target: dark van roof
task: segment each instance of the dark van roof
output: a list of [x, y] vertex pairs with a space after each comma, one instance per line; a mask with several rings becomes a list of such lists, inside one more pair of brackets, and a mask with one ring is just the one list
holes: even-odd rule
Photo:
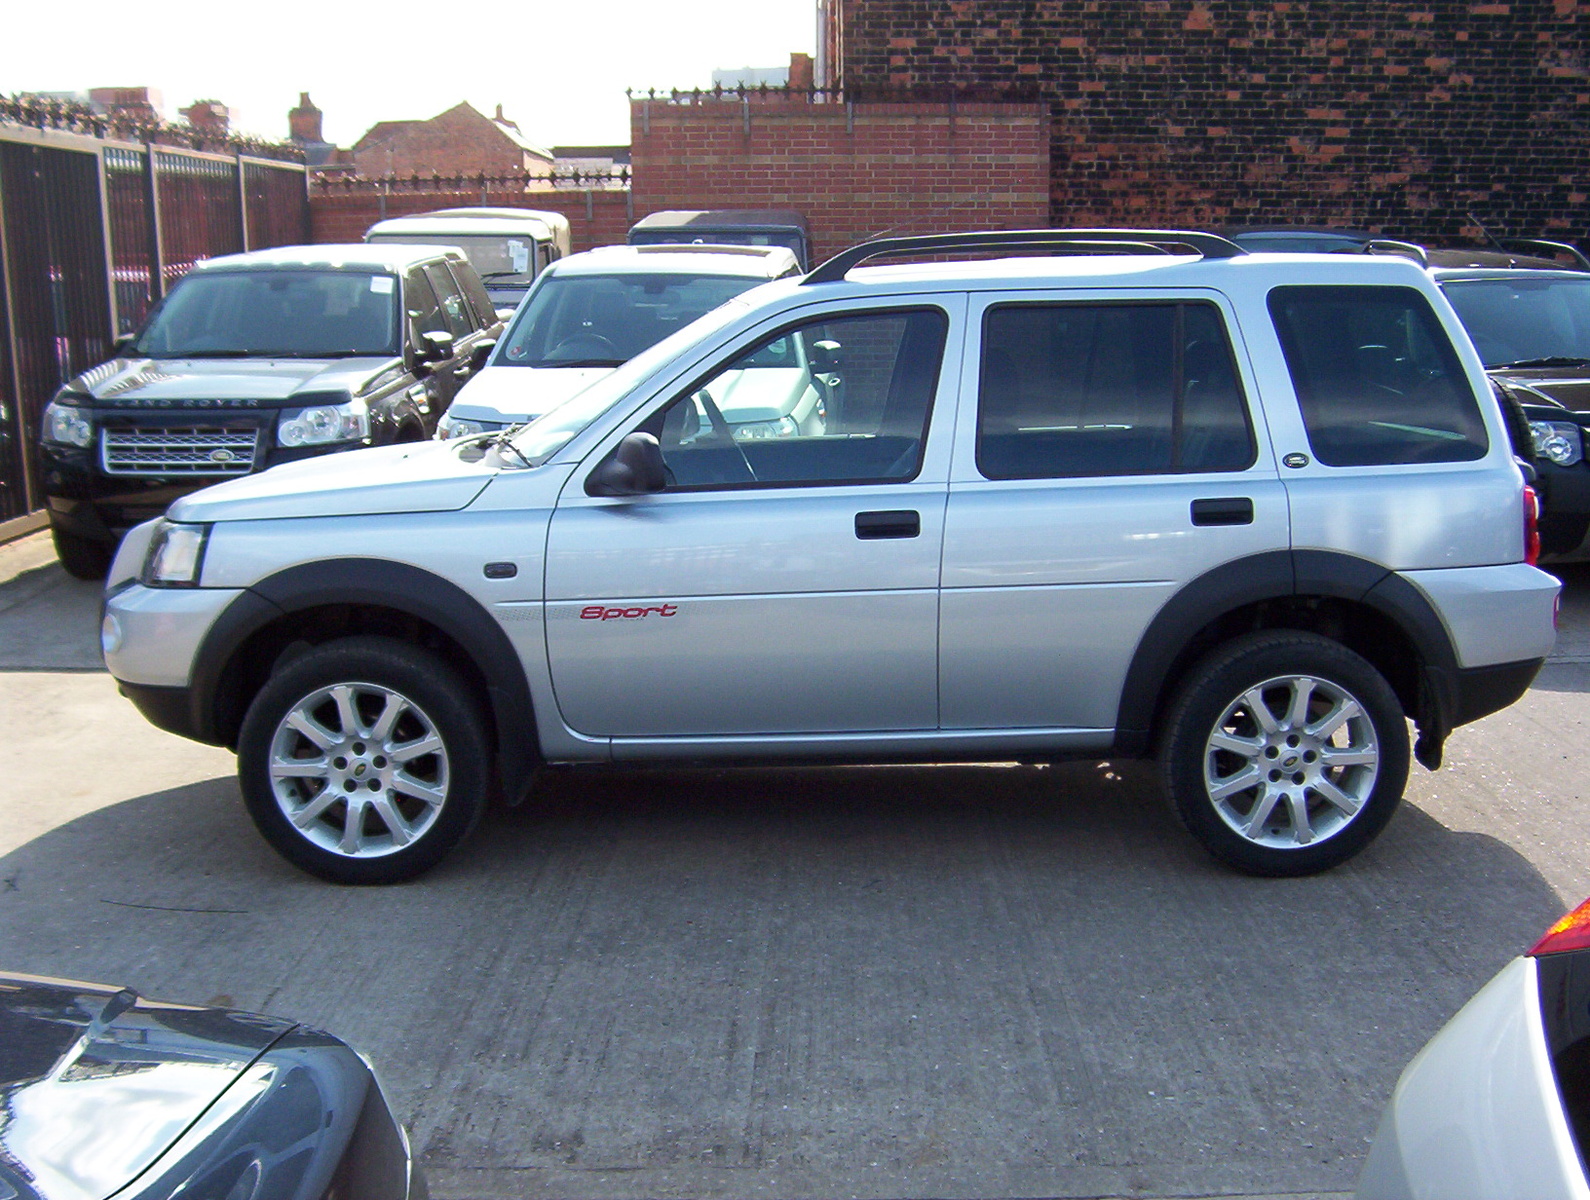
[[763, 229], [799, 229], [803, 234], [808, 232], [807, 221], [798, 211], [775, 210], [666, 210], [647, 215], [633, 225], [632, 230], [673, 229], [685, 227]]

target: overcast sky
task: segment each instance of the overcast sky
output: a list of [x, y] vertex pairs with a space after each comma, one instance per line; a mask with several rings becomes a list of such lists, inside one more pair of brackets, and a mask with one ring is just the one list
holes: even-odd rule
[[160, 92], [168, 120], [197, 98], [215, 98], [232, 108], [236, 127], [277, 140], [287, 135], [286, 114], [305, 90], [323, 111], [326, 139], [347, 147], [377, 120], [428, 118], [465, 99], [490, 116], [499, 102], [529, 138], [543, 144], [628, 143], [629, 130], [625, 88], [708, 87], [713, 68], [785, 66], [792, 51], [813, 52], [816, 0], [600, 0], [556, 4], [527, 0], [502, 4], [372, 3], [335, 0], [289, 6], [161, 0], [130, 6], [122, 0], [76, 0], [64, 9], [46, 4], [8, 5], [0, 51], [0, 95], [24, 91], [85, 91], [91, 87], [144, 85]]

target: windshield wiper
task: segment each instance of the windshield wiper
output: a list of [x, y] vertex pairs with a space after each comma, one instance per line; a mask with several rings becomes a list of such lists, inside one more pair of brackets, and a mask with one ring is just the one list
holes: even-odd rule
[[570, 368], [593, 367], [617, 367], [622, 365], [625, 360], [592, 358], [586, 359], [537, 360], [522, 365], [538, 368]]
[[513, 457], [517, 458], [524, 468], [530, 468], [534, 465], [518, 446], [511, 440], [519, 427], [515, 426], [501, 431], [489, 444], [488, 451], [495, 451], [501, 459], [504, 451], [511, 452]]
[[228, 350], [213, 349], [207, 350], [173, 351], [160, 354], [149, 354], [153, 358], [190, 359], [225, 358], [242, 358], [259, 356], [259, 352], [251, 350], [240, 350], [236, 349]]
[[1590, 359], [1580, 357], [1550, 356], [1541, 358], [1521, 360], [1495, 365], [1489, 369], [1565, 367], [1579, 367], [1590, 366]]
[[523, 277], [530, 273], [526, 272], [508, 270], [500, 271], [488, 272], [479, 276], [484, 281], [513, 277]]

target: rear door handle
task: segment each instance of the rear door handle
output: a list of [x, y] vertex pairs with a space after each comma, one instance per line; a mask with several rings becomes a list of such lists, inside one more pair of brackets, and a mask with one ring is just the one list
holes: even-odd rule
[[1191, 502], [1191, 522], [1196, 526], [1227, 526], [1252, 524], [1255, 519], [1252, 498], [1240, 497], [1198, 499]]
[[914, 538], [920, 535], [920, 514], [913, 510], [882, 510], [857, 513], [855, 519], [855, 534], [858, 539], [867, 540], [894, 538]]

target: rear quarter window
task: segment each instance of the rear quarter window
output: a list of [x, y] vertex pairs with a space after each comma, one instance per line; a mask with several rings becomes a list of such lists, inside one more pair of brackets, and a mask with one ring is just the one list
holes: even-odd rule
[[1488, 438], [1477, 399], [1452, 345], [1426, 298], [1415, 289], [1398, 287], [1290, 286], [1272, 289], [1267, 304], [1285, 356], [1311, 447], [1319, 462], [1333, 466], [1371, 466], [1478, 460], [1488, 452]]

